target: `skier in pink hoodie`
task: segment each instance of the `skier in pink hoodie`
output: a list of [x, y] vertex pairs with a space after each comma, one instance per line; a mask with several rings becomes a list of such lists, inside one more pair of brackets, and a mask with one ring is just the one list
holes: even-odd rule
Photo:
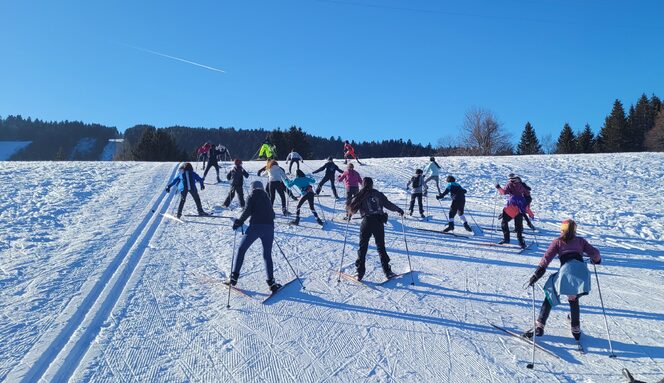
[[[346, 170], [337, 178], [338, 182], [344, 182], [346, 193], [346, 207], [347, 209], [352, 199], [359, 191], [360, 186], [362, 182], [362, 178], [358, 172], [354, 170], [354, 165], [351, 163], [349, 163]], [[345, 219], [350, 219], [350, 217], [347, 213]]]

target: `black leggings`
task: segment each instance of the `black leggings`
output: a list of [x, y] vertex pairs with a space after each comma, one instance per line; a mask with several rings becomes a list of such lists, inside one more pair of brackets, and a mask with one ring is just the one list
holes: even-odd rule
[[181, 216], [183, 208], [185, 204], [187, 197], [187, 193], [191, 194], [193, 198], [197, 208], [197, 210], [199, 214], [203, 212], [203, 209], [201, 203], [200, 198], [196, 189], [192, 189], [188, 191], [186, 190], [181, 192], [181, 196], [178, 208], [177, 217]]
[[300, 160], [298, 159], [294, 160], [291, 160], [290, 164], [289, 165], [289, 173], [291, 173], [292, 167], [295, 162], [296, 164], [297, 170], [300, 170]]
[[204, 178], [206, 177], [209, 170], [213, 167], [215, 168], [216, 172], [217, 179], [218, 181], [220, 180], [219, 176], [219, 172], [220, 168], [217, 162], [209, 161], [208, 163], [205, 171], [203, 177]]
[[320, 193], [324, 184], [328, 181], [330, 181], [330, 185], [332, 190], [332, 192], [335, 198], [338, 198], [338, 196], [334, 181], [334, 174], [330, 175], [332, 176], [325, 175], [318, 185], [316, 190], [316, 194]]
[[385, 237], [383, 217], [378, 215], [364, 217], [360, 227], [360, 236], [358, 253], [358, 257], [355, 263], [359, 273], [364, 273], [365, 269], [365, 262], [370, 238], [373, 236], [380, 259], [383, 270], [386, 273], [390, 271], [389, 263], [390, 259], [386, 251], [385, 242]]
[[271, 181], [268, 186], [268, 193], [270, 196], [271, 204], [273, 205], [277, 194], [279, 194], [281, 201], [282, 209], [286, 209], [286, 204], [285, 187], [282, 181]]
[[241, 207], [245, 207], [244, 192], [243, 187], [242, 185], [238, 186], [233, 185], [230, 189], [228, 195], [223, 204], [226, 207], [228, 207], [233, 199], [236, 193], [237, 193], [238, 199]]
[[[569, 300], [570, 312], [571, 326], [574, 328], [578, 328], [580, 325], [580, 310], [579, 299], [578, 297], [574, 300]], [[545, 298], [542, 304], [538, 318], [538, 322], [543, 326], [545, 325], [550, 313], [552, 307], [547, 298]]]
[[449, 214], [449, 218], [452, 219], [456, 216], [457, 212], [460, 216], [464, 216], [465, 203], [465, 199], [463, 200], [453, 200], [451, 205]]
[[410, 207], [409, 209], [411, 213], [412, 212], [414, 208], [415, 200], [417, 199], [419, 210], [421, 214], [424, 214], [423, 204], [422, 201], [423, 194], [421, 193], [413, 193], [411, 194]]
[[300, 217], [300, 210], [302, 206], [305, 202], [309, 202], [309, 207], [312, 213], [315, 217], [319, 217], [316, 211], [315, 212], [314, 199], [315, 193], [314, 195], [313, 191], [308, 191], [301, 197], [297, 205], [296, 213], [296, 217]]
[[[509, 226], [508, 224], [512, 219], [507, 213], [503, 211], [502, 216], [502, 221], [501, 226], [504, 238], [504, 239], [509, 240], [510, 236]], [[519, 214], [514, 218], [516, 233], [519, 239], [523, 238], [523, 214]]]

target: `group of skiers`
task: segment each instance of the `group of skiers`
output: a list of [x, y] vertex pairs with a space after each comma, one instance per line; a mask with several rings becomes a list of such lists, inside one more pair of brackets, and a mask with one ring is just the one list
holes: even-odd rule
[[[346, 141], [344, 149], [345, 170], [341, 170], [330, 156], [322, 167], [312, 171], [313, 175], [325, 172], [319, 183], [300, 169], [300, 162], [304, 162], [302, 156], [293, 149], [285, 161], [290, 162], [288, 174], [296, 163], [296, 175], [292, 180], [274, 158], [274, 148], [265, 142], [259, 154], [268, 160], [266, 165], [257, 172], [258, 177], [266, 172], [268, 179], [265, 188], [260, 180], [252, 182], [246, 204], [244, 197], [244, 181], [249, 175], [238, 158], [226, 176], [230, 183], [230, 190], [222, 205], [227, 208], [236, 195], [243, 212], [233, 223], [233, 230], [240, 228], [249, 220], [249, 225], [234, 256], [233, 268], [228, 283], [233, 286], [237, 284], [246, 251], [257, 239], [261, 239], [269, 289], [274, 293], [282, 286], [274, 280], [271, 250], [274, 239], [274, 201], [279, 194], [283, 216], [288, 216], [287, 198], [298, 200], [292, 225], [299, 225], [302, 205], [307, 204], [317, 223], [324, 225], [315, 208], [315, 200], [320, 194], [324, 185], [329, 182], [333, 197], [339, 199], [334, 181], [344, 183], [346, 194], [345, 219], [350, 220], [353, 214], [359, 212], [361, 219], [355, 278], [361, 282], [366, 272], [365, 263], [369, 241], [373, 236], [385, 276], [389, 279], [394, 277], [385, 245], [385, 225], [387, 217], [386, 209], [403, 216], [405, 212], [374, 187], [373, 178], [362, 177], [347, 159], [352, 157], [359, 163], [352, 147]], [[579, 299], [590, 291], [590, 275], [582, 256], [588, 256], [593, 264], [602, 262], [599, 251], [578, 235], [576, 222], [569, 219], [561, 223], [560, 236], [554, 240], [544, 254], [528, 283], [531, 287], [543, 276], [549, 264], [557, 257], [561, 264], [560, 270], [549, 277], [544, 287], [547, 297], [542, 303], [539, 316], [533, 328], [524, 333], [525, 337], [542, 336], [551, 308], [560, 303], [560, 297], [566, 295], [570, 308], [570, 327], [575, 340], [581, 337]], [[417, 201], [420, 215], [424, 217], [423, 198], [427, 193], [429, 182], [434, 181], [438, 192], [436, 198], [440, 200], [450, 195], [451, 201], [445, 233], [455, 230], [454, 221], [458, 214], [465, 230], [473, 232], [464, 215], [466, 191], [451, 174], [446, 177], [447, 186], [441, 192], [440, 181], [441, 167], [433, 156], [423, 170], [418, 168], [405, 186], [410, 192], [409, 214], [412, 215]], [[506, 186], [495, 185], [497, 192], [508, 197], [507, 202], [500, 215], [503, 238], [498, 244], [508, 244], [510, 240], [509, 222], [514, 220], [517, 239], [521, 249], [526, 247], [523, 235], [523, 219], [534, 230], [531, 220], [534, 216], [530, 206], [532, 201], [531, 188], [515, 174], [509, 173]], [[177, 185], [181, 196], [177, 214], [179, 219], [188, 194], [194, 199], [199, 215], [209, 215], [202, 208], [196, 185], [200, 184], [201, 191], [205, 188], [204, 178], [211, 167], [215, 167], [219, 181], [218, 167], [219, 149], [210, 145], [205, 152], [208, 163], [203, 178], [196, 174], [190, 162], [181, 165], [177, 176], [168, 184], [166, 191]], [[299, 199], [294, 195], [293, 188], [300, 192]]]

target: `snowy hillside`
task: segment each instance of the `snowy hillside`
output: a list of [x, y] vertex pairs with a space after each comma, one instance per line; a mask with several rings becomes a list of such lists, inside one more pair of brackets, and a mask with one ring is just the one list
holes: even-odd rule
[[[0, 381], [173, 382], [602, 382], [622, 382], [621, 369], [626, 366], [640, 380], [656, 382], [664, 375], [664, 154], [643, 154], [439, 159], [445, 174], [453, 174], [468, 191], [467, 212], [481, 227], [489, 228], [503, 201], [495, 196], [495, 181], [504, 183], [508, 172], [520, 173], [533, 189], [538, 236], [526, 230], [527, 241], [533, 245], [520, 255], [515, 248], [485, 246], [499, 239], [490, 229], [470, 238], [444, 235], [415, 228], [442, 230], [450, 200], [429, 199], [430, 222], [406, 218], [404, 227], [394, 213], [386, 226], [386, 241], [394, 272], [406, 272], [409, 267], [402, 231], [406, 232], [413, 273], [384, 284], [376, 250], [371, 245], [367, 259], [366, 285], [342, 279], [339, 284], [333, 272], [341, 262], [345, 225], [326, 185], [321, 200], [327, 224], [322, 231], [304, 207], [301, 227], [288, 226], [285, 218], [277, 218], [276, 241], [304, 282], [304, 290], [295, 281], [265, 304], [233, 292], [230, 309], [226, 309], [227, 288], [221, 282], [227, 277], [234, 240], [230, 219], [186, 217], [183, 224], [162, 216], [175, 209], [179, 197], [162, 192], [168, 180], [175, 174], [176, 164], [99, 162], [3, 163], [0, 176], [16, 186], [0, 189]], [[532, 325], [531, 292], [523, 288], [548, 243], [556, 236], [560, 220], [571, 217], [578, 221], [581, 234], [602, 251], [603, 263], [597, 267], [616, 359], [610, 359], [596, 282], [590, 295], [581, 299], [581, 320], [587, 354], [577, 353], [569, 328], [567, 304], [554, 308], [541, 342], [555, 357], [538, 350], [536, 367], [529, 371], [530, 345], [492, 328], [491, 323], [519, 332]], [[364, 176], [374, 176], [377, 188], [402, 207], [405, 201], [404, 186], [416, 167], [425, 166], [426, 158], [368, 160], [356, 169]], [[248, 253], [238, 287], [266, 295], [264, 267], [258, 242]], [[226, 195], [228, 184], [207, 185], [201, 196], [206, 210], [217, 211]], [[350, 222], [344, 265], [351, 273], [357, 247], [359, 220]], [[276, 278], [283, 284], [293, 277], [277, 246], [273, 251]], [[223, 216], [239, 216], [236, 201]], [[306, 161], [306, 172], [321, 165], [320, 161]], [[246, 164], [252, 175], [263, 164], [255, 162]], [[194, 201], [188, 200], [184, 212], [195, 213]], [[559, 266], [554, 260], [546, 275]], [[538, 307], [544, 294], [537, 292]]]
[[32, 141], [0, 141], [0, 161], [7, 161], [13, 155], [18, 151], [29, 145]]

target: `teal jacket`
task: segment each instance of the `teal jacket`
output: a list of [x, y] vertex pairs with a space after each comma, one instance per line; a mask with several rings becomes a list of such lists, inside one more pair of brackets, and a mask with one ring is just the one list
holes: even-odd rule
[[310, 177], [299, 177], [289, 181], [288, 177], [283, 180], [287, 187], [291, 188], [292, 186], [296, 186], [300, 190], [303, 195], [310, 189], [312, 185], [316, 183], [316, 180]]

